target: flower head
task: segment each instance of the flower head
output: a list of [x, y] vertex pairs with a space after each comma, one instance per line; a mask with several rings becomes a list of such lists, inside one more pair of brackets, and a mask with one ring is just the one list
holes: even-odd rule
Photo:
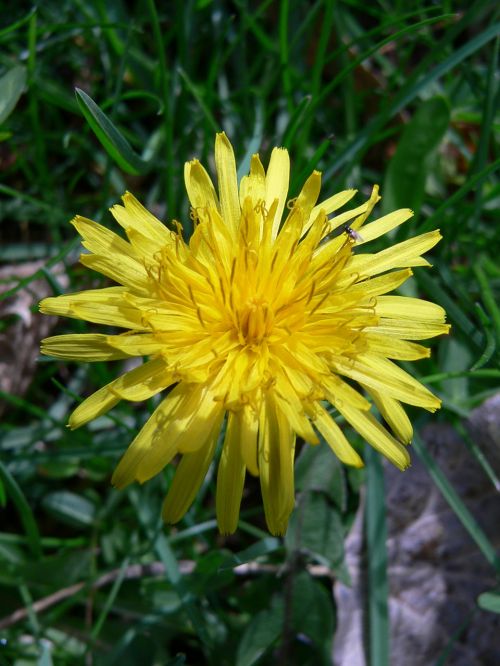
[[[410, 464], [406, 446], [412, 438], [412, 428], [401, 402], [435, 411], [441, 402], [393, 360], [409, 361], [429, 356], [429, 349], [414, 342], [448, 332], [444, 310], [437, 305], [417, 298], [388, 295], [412, 275], [411, 267], [429, 265], [421, 256], [441, 239], [438, 231], [429, 232], [370, 255], [359, 251], [363, 245], [394, 229], [412, 216], [410, 209], [398, 210], [368, 224], [364, 223], [379, 199], [377, 186], [367, 202], [344, 213], [335, 213], [355, 195], [355, 190], [345, 190], [317, 204], [322, 175], [314, 170], [296, 199], [288, 201], [289, 159], [286, 149], [274, 148], [266, 173], [258, 155], [252, 157], [249, 173], [238, 186], [233, 149], [224, 133], [216, 136], [215, 157], [218, 180], [218, 195], [204, 167], [196, 159], [185, 165], [185, 181], [195, 229], [188, 243], [182, 236], [181, 226], [173, 233], [127, 193], [111, 211], [128, 240], [79, 215], [72, 221], [89, 253], [81, 255], [81, 262], [117, 282], [116, 286], [44, 299], [40, 311], [125, 329], [121, 334], [81, 334], [54, 336], [43, 340], [42, 353], [65, 359], [96, 361], [148, 356], [150, 360], [124, 374], [83, 401], [70, 416], [69, 426], [74, 429], [107, 412], [121, 400], [141, 401], [163, 391], [168, 391], [122, 458], [111, 480], [120, 489], [135, 480], [144, 482], [160, 472], [178, 454], [182, 455], [163, 507], [164, 520], [176, 523], [189, 508], [213, 459], [221, 430], [225, 431], [217, 478], [216, 513], [221, 532], [230, 533], [236, 529], [246, 471], [259, 477], [268, 528], [275, 534], [284, 534], [294, 503], [294, 457], [296, 437], [317, 445], [321, 436], [344, 463], [361, 467], [362, 461], [332, 416], [337, 412], [370, 444], [402, 470]], [[380, 424], [371, 410], [374, 402], [389, 429]]]

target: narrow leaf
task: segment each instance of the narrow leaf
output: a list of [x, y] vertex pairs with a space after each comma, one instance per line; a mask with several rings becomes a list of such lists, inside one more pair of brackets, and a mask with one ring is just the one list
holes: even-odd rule
[[148, 168], [148, 163], [141, 159], [133, 150], [128, 142], [109, 118], [92, 99], [92, 98], [83, 91], [76, 87], [75, 92], [77, 101], [81, 111], [93, 131], [103, 147], [108, 154], [122, 170], [130, 174], [137, 175], [143, 173]]
[[36, 522], [31, 509], [21, 489], [14, 478], [0, 460], [0, 482], [3, 482], [7, 494], [11, 499], [15, 506], [18, 512], [29, 542], [31, 549], [36, 557], [41, 557], [41, 551], [40, 536]]
[[26, 67], [18, 65], [11, 69], [0, 78], [0, 124], [5, 121], [14, 109], [24, 89], [26, 81]]
[[73, 492], [65, 491], [56, 491], [46, 495], [43, 501], [43, 505], [46, 510], [66, 524], [81, 527], [90, 526], [94, 521], [96, 509], [94, 504], [86, 498]]
[[482, 553], [485, 558], [495, 571], [497, 575], [500, 574], [500, 561], [495, 548], [466, 506], [449, 481], [428, 451], [420, 437], [415, 434], [413, 442], [413, 447], [418, 456], [421, 460], [434, 482], [453, 511]]
[[422, 203], [430, 158], [440, 143], [449, 124], [450, 116], [449, 107], [443, 98], [435, 97], [424, 102], [404, 129], [395, 153], [390, 162], [386, 174], [383, 192], [383, 208], [385, 213], [407, 206], [411, 208], [418, 214]]

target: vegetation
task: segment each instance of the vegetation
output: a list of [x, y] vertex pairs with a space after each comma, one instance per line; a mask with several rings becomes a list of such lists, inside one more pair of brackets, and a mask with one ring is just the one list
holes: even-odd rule
[[[129, 189], [163, 221], [181, 220], [189, 234], [189, 209], [183, 183], [183, 162], [196, 157], [211, 165], [215, 132], [225, 130], [235, 148], [241, 175], [247, 171], [251, 154], [259, 151], [265, 165], [273, 145], [287, 146], [292, 158], [292, 197], [313, 169], [322, 171], [324, 197], [350, 186], [360, 190], [359, 203], [377, 182], [383, 196], [378, 211], [411, 206], [416, 216], [396, 233], [396, 241], [439, 227], [445, 239], [432, 251], [433, 270], [416, 269], [410, 292], [440, 303], [447, 311], [453, 334], [434, 342], [432, 358], [412, 365], [411, 371], [444, 401], [441, 412], [416, 419], [417, 432], [429, 421], [445, 423], [461, 434], [468, 414], [498, 389], [500, 336], [499, 201], [499, 86], [497, 69], [500, 27], [495, 2], [459, 2], [320, 0], [299, 3], [193, 0], [185, 2], [48, 0], [33, 8], [18, 3], [0, 27], [0, 277], [1, 345], [6, 351], [0, 395], [4, 408], [0, 432], [0, 664], [180, 665], [330, 664], [336, 619], [332, 580], [348, 581], [343, 544], [356, 516], [362, 488], [368, 483], [366, 546], [370, 577], [368, 650], [372, 664], [388, 664], [387, 590], [383, 469], [377, 454], [365, 454], [365, 470], [345, 469], [325, 446], [300, 448], [296, 465], [297, 506], [285, 539], [271, 538], [265, 529], [258, 482], [248, 482], [238, 533], [222, 538], [216, 529], [212, 470], [187, 517], [175, 528], [160, 522], [161, 504], [172, 475], [170, 468], [146, 485], [115, 491], [109, 482], [114, 465], [154, 405], [122, 403], [108, 416], [72, 433], [64, 425], [77, 400], [116, 377], [116, 363], [68, 364], [40, 357], [34, 370], [22, 353], [36, 357], [41, 315], [36, 312], [40, 297], [101, 286], [105, 280], [78, 264], [79, 241], [69, 220], [77, 213], [111, 226], [109, 208]], [[500, 574], [496, 550], [419, 436], [411, 454], [420, 457], [496, 576]], [[485, 468], [484, 484], [500, 485], [488, 459], [472, 440], [469, 455]], [[52, 334], [87, 331], [80, 322], [53, 321]], [[500, 610], [499, 595], [492, 588], [481, 603], [492, 612]], [[363, 452], [361, 438], [345, 427], [349, 439]]]

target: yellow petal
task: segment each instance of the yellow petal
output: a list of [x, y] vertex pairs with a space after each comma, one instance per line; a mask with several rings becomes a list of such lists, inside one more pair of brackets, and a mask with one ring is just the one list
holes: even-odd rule
[[441, 401], [409, 374], [387, 359], [369, 354], [359, 354], [355, 360], [351, 363], [343, 359], [336, 359], [333, 364], [337, 372], [376, 390], [385, 392], [392, 397], [405, 403], [421, 407], [429, 411], [433, 412], [440, 407]]
[[168, 523], [176, 523], [182, 518], [192, 503], [205, 477], [213, 457], [218, 439], [223, 412], [221, 412], [211, 431], [207, 432], [205, 443], [195, 452], [184, 455], [177, 469], [171, 486], [163, 505], [162, 514], [163, 520]]
[[136, 252], [130, 244], [111, 231], [87, 218], [76, 216], [71, 222], [83, 239], [82, 245], [91, 252], [91, 255], [81, 255], [80, 259], [82, 263], [107, 276], [120, 284], [124, 284], [136, 288], [147, 289], [148, 276], [144, 266]]
[[304, 221], [300, 235], [302, 236], [307, 229], [311, 226], [308, 222], [313, 222], [317, 216], [311, 217], [311, 213], [320, 193], [321, 185], [321, 172], [314, 170], [304, 184], [301, 191], [295, 201], [293, 205], [300, 208]]
[[263, 502], [267, 525], [271, 533], [275, 535], [282, 535], [286, 532], [289, 515], [292, 511], [294, 502], [293, 487], [293, 463], [295, 440], [293, 432], [287, 422], [286, 418], [278, 419], [275, 408], [271, 401], [267, 400], [261, 411], [259, 434], [259, 472]]
[[185, 163], [184, 174], [185, 186], [191, 206], [196, 211], [199, 207], [200, 209], [211, 206], [219, 210], [219, 204], [213, 184], [210, 177], [205, 169], [197, 159]]
[[218, 179], [219, 197], [223, 220], [230, 231], [234, 234], [238, 227], [240, 219], [240, 209], [235, 159], [233, 149], [226, 135], [223, 132], [216, 135], [215, 152], [215, 160]]
[[359, 245], [377, 238], [387, 233], [400, 225], [409, 219], [414, 215], [413, 211], [409, 209], [400, 209], [382, 217], [375, 221], [363, 226], [360, 240], [355, 244]]
[[398, 339], [393, 336], [368, 332], [365, 330], [362, 335], [363, 339], [367, 344], [367, 350], [376, 354], [384, 356], [390, 359], [412, 361], [430, 357], [430, 349], [421, 345], [403, 340]]
[[204, 384], [191, 384], [181, 381], [169, 395], [167, 399], [171, 409], [172, 417], [168, 432], [169, 439], [175, 443], [179, 453], [186, 453], [194, 451], [200, 448], [205, 440], [206, 433], [210, 431], [216, 419], [220, 420], [220, 414], [223, 410], [221, 404], [213, 399], [212, 395]]
[[314, 431], [308, 418], [305, 414], [300, 400], [293, 390], [288, 381], [281, 375], [276, 378], [277, 390], [273, 391], [274, 396], [278, 412], [284, 416], [292, 429], [296, 433], [311, 444], [317, 444], [319, 441]]
[[[356, 208], [345, 212], [329, 220], [329, 225], [324, 233], [326, 234], [349, 222], [352, 229], [356, 230], [360, 228], [369, 215], [376, 204], [381, 198], [378, 193], [379, 189], [378, 185], [374, 185], [370, 197], [368, 201]], [[333, 246], [340, 248], [345, 243], [346, 239], [345, 234], [341, 234], [330, 241]], [[361, 241], [356, 240], [351, 242], [356, 245]]]
[[287, 200], [289, 183], [290, 165], [289, 155], [287, 150], [283, 148], [274, 148], [272, 152], [266, 176], [266, 184], [265, 207], [269, 211], [275, 200], [277, 201], [277, 206], [274, 218], [272, 230], [272, 238], [276, 238], [281, 222], [285, 205]]
[[148, 333], [129, 333], [127, 332], [120, 335], [109, 336], [105, 336], [108, 345], [126, 356], [147, 356], [161, 352], [165, 348], [166, 338], [160, 334]]
[[348, 406], [343, 406], [339, 410], [356, 431], [374, 448], [384, 455], [395, 465], [402, 470], [406, 469], [410, 463], [410, 457], [405, 447], [387, 432], [371, 413], [358, 411]]
[[247, 469], [254, 476], [259, 476], [258, 463], [258, 452], [257, 448], [258, 432], [258, 427], [259, 423], [258, 418], [254, 410], [247, 405], [236, 414], [238, 421], [238, 430], [240, 438], [241, 454]]
[[378, 297], [375, 309], [377, 314], [383, 317], [390, 317], [396, 319], [405, 319], [444, 323], [446, 316], [446, 312], [442, 307], [434, 303], [421, 299], [409, 297], [387, 295]]
[[279, 438], [279, 483], [280, 503], [278, 515], [279, 522], [285, 525], [285, 529], [295, 504], [294, 479], [294, 468], [295, 448], [296, 436], [286, 417], [279, 409], [276, 409], [276, 416]]
[[444, 324], [437, 322], [424, 322], [404, 320], [399, 320], [387, 318], [381, 318], [376, 326], [369, 326], [364, 329], [364, 333], [374, 333], [390, 337], [400, 338], [406, 340], [422, 340], [449, 333], [450, 325]]
[[[343, 206], [354, 197], [357, 192], [357, 189], [348, 189], [335, 194], [314, 207], [311, 213], [310, 222], [318, 215], [321, 209], [327, 215], [328, 215], [337, 210]], [[307, 230], [307, 225], [305, 230]]]
[[325, 391], [325, 395], [329, 402], [334, 406], [341, 405], [346, 403], [357, 409], [368, 411], [371, 407], [370, 402], [356, 390], [340, 378], [333, 374], [329, 375], [331, 376], [321, 381]]
[[234, 413], [230, 412], [228, 416], [226, 435], [218, 469], [216, 497], [216, 512], [219, 529], [222, 534], [232, 534], [237, 528], [240, 507], [245, 477], [245, 464], [241, 454], [239, 423]]
[[362, 459], [350, 444], [342, 431], [333, 419], [321, 405], [317, 404], [315, 413], [314, 424], [334, 453], [345, 464], [359, 468], [364, 466]]
[[148, 237], [156, 248], [159, 249], [165, 245], [173, 242], [175, 238], [174, 234], [161, 222], [144, 207], [130, 192], [126, 192], [122, 199], [125, 206], [115, 205], [110, 209], [112, 214], [118, 223], [127, 231], [133, 229]]
[[[178, 452], [168, 436], [168, 427], [172, 413], [174, 412], [182, 397], [175, 387], [169, 394], [158, 406], [125, 452], [113, 474], [111, 481], [115, 487], [122, 488], [137, 479], [142, 482], [162, 469], [173, 457]], [[149, 469], [140, 473], [143, 461], [148, 458], [153, 450], [156, 464], [161, 462], [155, 470]], [[149, 477], [146, 472], [150, 472]]]
[[68, 425], [72, 431], [76, 429], [111, 410], [122, 399], [108, 389], [114, 384], [111, 382], [94, 393], [82, 402], [72, 413], [69, 418]]
[[147, 274], [143, 266], [135, 261], [127, 261], [123, 260], [123, 255], [114, 254], [110, 253], [109, 255], [83, 254], [80, 255], [80, 263], [88, 268], [108, 277], [117, 283], [132, 288], [136, 293], [146, 294], [151, 292], [151, 286]]
[[[166, 244], [159, 246], [156, 242], [152, 241], [150, 237], [146, 235], [146, 230], [141, 231], [136, 228], [128, 227], [126, 232], [128, 239], [136, 254], [140, 259], [144, 267], [155, 267], [154, 275], [158, 274], [159, 258], [161, 255], [161, 251], [165, 249]], [[179, 238], [175, 241], [172, 235], [172, 239], [168, 241], [169, 245], [179, 244]]]
[[377, 407], [381, 415], [390, 427], [400, 441], [404, 444], [410, 444], [413, 436], [413, 430], [412, 425], [404, 409], [398, 401], [383, 393], [372, 389], [367, 389], [372, 396]]
[[169, 370], [163, 358], [157, 358], [144, 363], [136, 369], [136, 375], [133, 370], [117, 379], [112, 389], [121, 399], [134, 402], [140, 402], [146, 400], [172, 385], [175, 381], [173, 372]]
[[[329, 219], [324, 231], [323, 234], [325, 236], [359, 216], [367, 211], [369, 207], [369, 202], [366, 202], [353, 209], [344, 212]], [[345, 242], [345, 236], [336, 236], [331, 242], [339, 244]]]
[[381, 295], [391, 291], [402, 285], [412, 274], [411, 269], [407, 268], [406, 269], [393, 271], [367, 280], [360, 281], [349, 287], [349, 294], [354, 295], [358, 294], [368, 298]]
[[[141, 482], [150, 478], [163, 468], [165, 464], [165, 450], [186, 453], [196, 452], [206, 445], [208, 435], [216, 425], [220, 424], [224, 412], [220, 404], [214, 403], [211, 397], [207, 398], [203, 392], [197, 393], [203, 397], [192, 399], [193, 389], [188, 385], [181, 385], [178, 391], [178, 395], [172, 395], [172, 405], [164, 419], [169, 418], [168, 428], [165, 424], [165, 435], [166, 441], [153, 447], [143, 459], [140, 464], [136, 478]], [[194, 404], [197, 405], [187, 418], [186, 415]], [[179, 424], [184, 424], [184, 427], [179, 427]], [[183, 393], [183, 399], [179, 398]]]
[[392, 246], [373, 255], [365, 254], [354, 255], [346, 267], [346, 274], [350, 271], [359, 273], [362, 276], [367, 277], [378, 274], [390, 269], [417, 266], [430, 266], [428, 262], [420, 256], [429, 250], [437, 244], [442, 237], [438, 230], [435, 230], [410, 239]]
[[102, 334], [69, 334], [65, 335], [52, 336], [41, 340], [41, 353], [60, 359], [90, 362], [93, 361], [105, 361], [123, 359], [136, 354], [130, 354], [120, 350], [110, 345], [108, 341], [111, 336], [107, 336]]
[[95, 299], [101, 302], [109, 301], [110, 303], [115, 304], [123, 302], [123, 296], [128, 290], [124, 287], [113, 286], [108, 288], [82, 291], [72, 294], [67, 294], [59, 296], [42, 299], [39, 304], [39, 311], [43, 314], [72, 317], [72, 311], [71, 304], [75, 301], [91, 301]]
[[162, 359], [153, 359], [128, 372], [101, 388], [82, 402], [73, 412], [70, 416], [68, 425], [72, 430], [77, 428], [105, 413], [117, 404], [121, 399], [136, 401], [147, 399], [172, 383], [171, 375], [166, 368], [165, 363]]
[[258, 154], [254, 154], [251, 159], [249, 175], [242, 177], [240, 184], [240, 204], [243, 209], [243, 203], [248, 196], [251, 201], [252, 208], [255, 208], [259, 202], [263, 202], [265, 199], [265, 171]]
[[363, 225], [365, 221], [368, 217], [375, 206], [381, 198], [379, 194], [379, 185], [374, 185], [371, 192], [370, 197], [367, 203], [367, 210], [360, 215], [352, 224], [352, 229], [359, 229]]
[[90, 322], [139, 330], [146, 328], [141, 311], [130, 306], [123, 297], [128, 293], [125, 287], [110, 287], [93, 290], [88, 290], [77, 293], [43, 299], [39, 304], [41, 313], [86, 320]]

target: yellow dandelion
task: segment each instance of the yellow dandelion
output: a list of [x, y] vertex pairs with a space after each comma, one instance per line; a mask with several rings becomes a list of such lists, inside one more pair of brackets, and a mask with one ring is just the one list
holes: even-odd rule
[[[284, 534], [294, 503], [294, 458], [296, 437], [317, 445], [320, 434], [343, 463], [360, 467], [363, 463], [332, 416], [338, 413], [373, 447], [403, 471], [408, 465], [412, 427], [401, 402], [435, 412], [441, 401], [393, 361], [429, 357], [429, 349], [414, 342], [448, 332], [442, 307], [417, 298], [388, 295], [412, 275], [411, 267], [430, 265], [421, 256], [440, 240], [439, 230], [426, 233], [373, 254], [359, 252], [361, 246], [392, 230], [412, 217], [412, 210], [400, 209], [362, 227], [379, 198], [376, 186], [367, 202], [347, 212], [336, 213], [357, 191], [345, 190], [317, 204], [322, 175], [314, 170], [296, 199], [287, 202], [290, 168], [288, 151], [275, 147], [266, 172], [257, 154], [251, 158], [250, 172], [238, 186], [233, 149], [224, 132], [216, 136], [215, 153], [219, 195], [203, 166], [195, 159], [185, 165], [185, 182], [195, 229], [188, 243], [179, 224], [174, 234], [128, 193], [111, 211], [128, 240], [79, 215], [72, 221], [89, 252], [80, 261], [120, 285], [42, 300], [41, 312], [126, 329], [122, 334], [77, 334], [54, 336], [42, 341], [42, 352], [57, 358], [85, 361], [104, 361], [147, 356], [150, 360], [120, 376], [83, 401], [70, 416], [69, 426], [74, 429], [107, 412], [121, 400], [139, 401], [168, 390], [117, 466], [111, 482], [120, 489], [136, 480], [142, 483], [159, 473], [176, 455], [181, 457], [163, 507], [163, 520], [173, 524], [181, 519], [190, 506], [212, 462], [221, 430], [225, 431], [217, 478], [216, 511], [220, 531], [231, 534], [236, 528], [246, 472], [259, 477], [267, 525], [273, 534]], [[374, 402], [392, 434], [373, 415]]]

